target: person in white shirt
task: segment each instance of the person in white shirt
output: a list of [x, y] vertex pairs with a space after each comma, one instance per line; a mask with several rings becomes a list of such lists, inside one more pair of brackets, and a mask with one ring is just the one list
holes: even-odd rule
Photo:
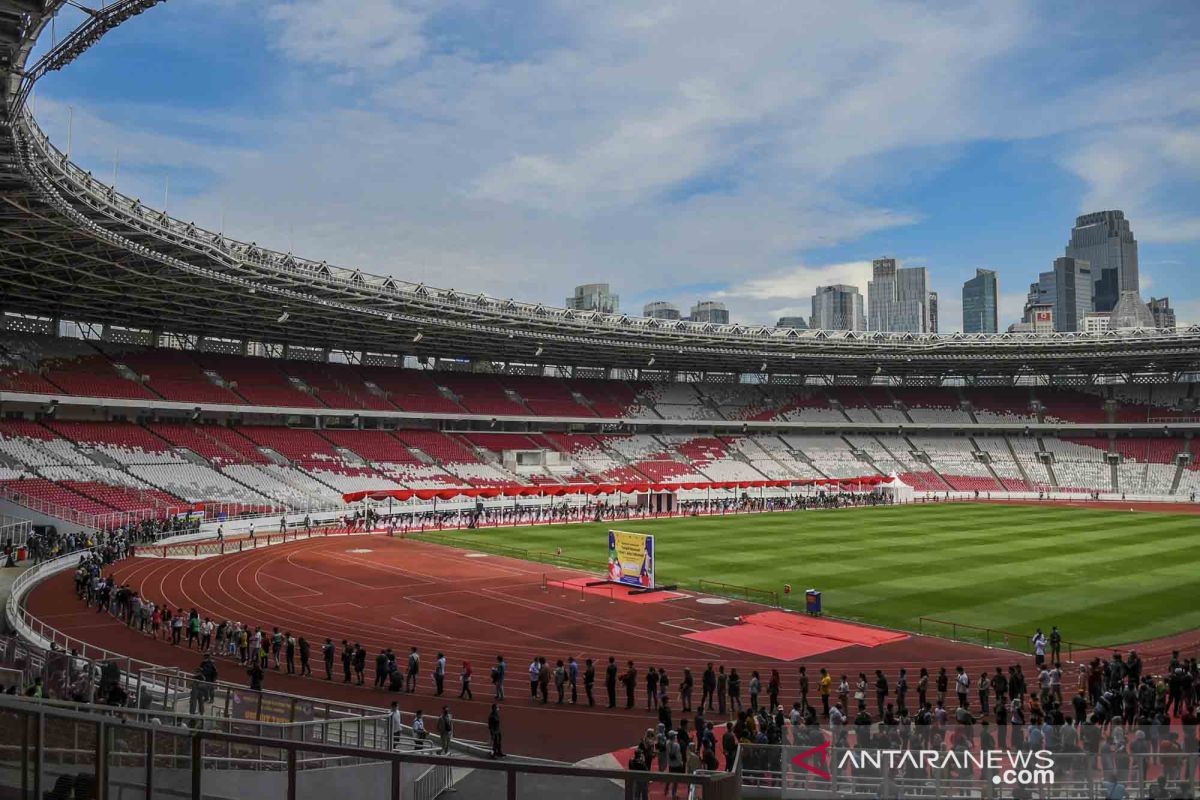
[[412, 726], [415, 741], [414, 745], [414, 749], [424, 749], [427, 736], [427, 734], [422, 710], [416, 710]]
[[389, 716], [389, 722], [391, 730], [392, 740], [392, 746], [394, 750], [399, 750], [403, 732], [402, 716], [397, 701], [392, 701]]
[[1045, 660], [1046, 638], [1041, 629], [1037, 627], [1033, 641], [1035, 657], [1035, 662], [1038, 667], [1042, 666]]

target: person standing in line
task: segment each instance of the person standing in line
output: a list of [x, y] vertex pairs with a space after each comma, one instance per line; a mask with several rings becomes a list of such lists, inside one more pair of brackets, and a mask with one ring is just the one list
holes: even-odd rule
[[392, 750], [399, 750], [403, 733], [402, 715], [397, 701], [392, 701], [390, 705], [389, 720], [389, 726], [391, 731]]
[[825, 668], [821, 668], [818, 684], [818, 690], [822, 701], [823, 715], [825, 718], [829, 718], [831, 709], [830, 706], [830, 701], [832, 690], [832, 677]]
[[387, 669], [387, 655], [385, 650], [381, 648], [375, 659], [375, 671], [374, 688], [384, 688]]
[[412, 725], [414, 740], [414, 750], [423, 750], [426, 746], [426, 742], [428, 735], [422, 709], [417, 709], [415, 713]]
[[980, 676], [978, 684], [978, 691], [980, 700], [981, 714], [986, 716], [989, 712], [990, 679], [987, 672], [983, 671]]
[[722, 747], [725, 757], [725, 770], [731, 772], [736, 758], [739, 745], [737, 737], [734, 733], [734, 725], [732, 721], [726, 722], [725, 730], [722, 736]]
[[539, 657], [538, 664], [538, 691], [542, 704], [548, 703], [548, 691], [550, 682], [552, 675], [552, 671], [545, 657]]
[[658, 690], [659, 676], [658, 672], [654, 667], [650, 667], [647, 673], [645, 681], [646, 687], [646, 707], [647, 711], [658, 708], [658, 704], [659, 694]]
[[[769, 701], [768, 710], [772, 711], [779, 706], [778, 700], [779, 698], [781, 678], [777, 669], [772, 669], [768, 684], [768, 693]], [[806, 700], [804, 706], [807, 710]]]
[[625, 688], [626, 698], [626, 708], [631, 710], [634, 706], [637, 675], [637, 670], [632, 660], [627, 662], [627, 669], [622, 679]]
[[332, 681], [332, 672], [335, 659], [335, 647], [331, 639], [327, 637], [325, 642], [322, 646], [322, 653], [326, 674], [326, 681]]
[[357, 683], [359, 686], [365, 685], [366, 649], [359, 643], [355, 643], [354, 666]]
[[285, 655], [286, 671], [288, 675], [295, 675], [296, 651], [296, 640], [288, 631], [285, 635]]
[[280, 655], [283, 645], [283, 636], [278, 627], [274, 627], [271, 640], [272, 668], [278, 671], [280, 668]]
[[570, 687], [571, 695], [570, 704], [577, 704], [578, 694], [578, 687], [579, 669], [578, 664], [574, 656], [569, 656], [567, 666], [567, 679]]
[[1036, 666], [1040, 669], [1043, 665], [1045, 661], [1045, 655], [1047, 640], [1041, 629], [1037, 627], [1033, 640], [1033, 644]]
[[729, 675], [728, 682], [729, 707], [731, 712], [735, 706], [738, 712], [743, 710], [742, 702], [740, 698], [741, 680], [736, 668], [732, 668]]
[[536, 699], [538, 694], [538, 689], [540, 670], [540, 662], [538, 657], [534, 657], [529, 666], [528, 671], [531, 693], [531, 697]]
[[493, 666], [491, 676], [495, 691], [495, 700], [500, 701], [504, 700], [504, 682], [506, 675], [507, 668], [506, 663], [502, 655], [497, 655], [496, 659], [497, 665]]
[[1056, 663], [1060, 661], [1061, 653], [1062, 637], [1057, 626], [1052, 626], [1052, 630], [1049, 639], [1051, 654], [1051, 661]]
[[875, 685], [879, 717], [883, 718], [884, 709], [889, 692], [889, 686], [886, 677], [881, 670], [876, 670], [876, 676]]
[[756, 670], [752, 670], [751, 677], [749, 684], [749, 695], [750, 709], [751, 713], [757, 713], [758, 709], [758, 698], [760, 693], [761, 685], [759, 674]]
[[558, 659], [553, 673], [553, 677], [557, 694], [557, 704], [560, 705], [564, 703], [564, 689], [567, 679], [567, 672], [561, 659]]
[[702, 694], [699, 705], [703, 708], [707, 701], [707, 711], [713, 711], [713, 697], [716, 687], [716, 675], [713, 663], [708, 661], [705, 671], [702, 675]]
[[851, 689], [847, 674], [843, 673], [840, 678], [838, 686], [838, 702], [845, 714], [849, 707], [849, 700]]
[[298, 641], [298, 645], [301, 670], [300, 672], [301, 676], [311, 676], [312, 672], [310, 665], [310, 647], [309, 643], [305, 637], [301, 636]]
[[726, 674], [724, 665], [719, 665], [716, 677], [716, 692], [718, 703], [718, 713], [722, 716], [726, 714], [726, 706], [728, 694], [728, 677]]
[[959, 707], [969, 710], [969, 694], [970, 680], [963, 666], [959, 665], [956, 669], [956, 691]]
[[[801, 706], [803, 713], [807, 714], [808, 705], [809, 679], [805, 665], [800, 665], [798, 669], [799, 677], [799, 689]], [[773, 709], [779, 704], [773, 700], [771, 704], [771, 709]]]
[[487, 720], [487, 724], [491, 743], [491, 752], [490, 754], [492, 758], [503, 758], [502, 737], [500, 716], [497, 703], [493, 703]]
[[908, 686], [907, 669], [901, 667], [896, 685], [897, 707], [898, 712], [907, 710], [906, 701]]
[[614, 657], [610, 656], [607, 663], [605, 677], [608, 700], [607, 708], [616, 708], [618, 669]]
[[936, 700], [937, 704], [944, 705], [948, 688], [948, 677], [944, 667], [940, 667], [936, 679]]
[[469, 661], [463, 661], [460, 673], [460, 682], [461, 686], [460, 693], [460, 699], [464, 699], [473, 700], [473, 695], [471, 689], [471, 681], [472, 673], [471, 666]]
[[442, 652], [438, 652], [435, 662], [434, 672], [435, 692], [435, 696], [441, 696], [444, 692], [444, 685], [446, 665], [446, 658]]
[[419, 672], [420, 659], [417, 647], [412, 646], [408, 657], [406, 677], [405, 678], [405, 692], [412, 693], [416, 691]]
[[585, 692], [589, 707], [594, 707], [595, 703], [594, 695], [595, 669], [593, 659], [589, 658], [585, 661], [584, 682]]
[[263, 687], [264, 672], [260, 663], [256, 659], [247, 670], [249, 678], [249, 689], [253, 691], [262, 691]]
[[692, 709], [692, 696], [694, 684], [694, 680], [690, 668], [685, 667], [679, 689], [681, 705], [681, 711], [689, 713]]
[[437, 727], [440, 743], [439, 753], [443, 755], [449, 755], [453, 730], [453, 719], [448, 707], [444, 705], [440, 716], [437, 723]]
[[927, 668], [923, 667], [920, 670], [917, 687], [918, 698], [917, 705], [917, 711], [924, 709], [927, 704], [927, 696], [929, 680], [929, 674]]

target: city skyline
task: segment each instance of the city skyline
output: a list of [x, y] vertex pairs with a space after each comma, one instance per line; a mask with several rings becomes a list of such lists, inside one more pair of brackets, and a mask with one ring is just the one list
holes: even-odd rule
[[[1200, 58], [1186, 33], [1200, 28], [1200, 7], [1098, 3], [1093, 14], [1068, 18], [1038, 5], [973, 3], [942, 7], [868, 0], [813, 16], [797, 5], [726, 10], [645, 3], [588, 8], [528, 4], [461, 7], [379, 0], [337, 5], [328, 0], [224, 0], [210, 5], [162, 4], [112, 33], [113, 46], [86, 53], [76, 67], [41, 81], [32, 108], [51, 138], [87, 169], [155, 208], [246, 241], [404, 280], [558, 305], [573, 284], [608, 280], [631, 310], [660, 299], [686, 309], [697, 297], [723, 302], [736, 322], [771, 325], [780, 317], [806, 315], [816, 286], [867, 283], [871, 260], [887, 254], [906, 267], [927, 267], [942, 333], [961, 327], [961, 285], [981, 266], [1001, 275], [1000, 328], [1020, 318], [1026, 287], [1062, 253], [1074, 218], [1097, 210], [1122, 208], [1137, 232], [1142, 296], [1170, 297], [1180, 323], [1200, 322], [1200, 293], [1187, 278], [1200, 260], [1200, 97], [1180, 87], [1200, 85]], [[719, 41], [725, 59], [695, 52], [694, 41]], [[83, 12], [65, 9], [59, 23], [66, 30]]]

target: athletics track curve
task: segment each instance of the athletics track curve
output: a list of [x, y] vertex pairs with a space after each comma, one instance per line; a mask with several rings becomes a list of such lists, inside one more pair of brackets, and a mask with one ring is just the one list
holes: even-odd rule
[[[767, 677], [777, 667], [782, 677], [781, 703], [798, 698], [798, 664], [807, 665], [815, 698], [817, 670], [825, 666], [835, 677], [883, 668], [894, 684], [896, 670], [964, 666], [973, 677], [986, 668], [1021, 663], [1029, 674], [1031, 656], [935, 638], [913, 636], [872, 647], [851, 645], [800, 660], [780, 660], [685, 637], [695, 633], [738, 624], [738, 618], [764, 611], [763, 607], [736, 601], [711, 604], [690, 591], [660, 602], [635, 603], [554, 585], [547, 589], [543, 581], [579, 581], [580, 572], [381, 535], [323, 537], [203, 559], [131, 558], [114, 566], [113, 575], [152, 601], [200, 611], [202, 616], [285, 630], [312, 642], [314, 678], [298, 678], [268, 670], [267, 689], [383, 707], [395, 698], [405, 710], [437, 715], [444, 700], [458, 719], [483, 722], [493, 699], [488, 673], [498, 653], [508, 662], [507, 699], [501, 708], [508, 751], [572, 761], [626, 747], [657, 719], [645, 710], [644, 682], [640, 676], [636, 709], [605, 709], [603, 668], [611, 654], [622, 668], [632, 658], [643, 677], [648, 666], [667, 668], [672, 684], [672, 707], [678, 719], [678, 685], [684, 666], [692, 669], [697, 686], [707, 661], [739, 669], [745, 698], [752, 669], [761, 672], [765, 700]], [[71, 572], [54, 576], [31, 591], [25, 604], [33, 614], [64, 633], [149, 662], [191, 670], [198, 664], [198, 654], [137, 633], [109, 616], [86, 611], [74, 594]], [[539, 654], [551, 662], [574, 654], [582, 666], [588, 656], [597, 660], [597, 708], [553, 704], [542, 706], [529, 698], [526, 667]], [[340, 641], [361, 642], [368, 652], [367, 682], [374, 678], [374, 654], [390, 646], [402, 660], [412, 645], [422, 654], [421, 688], [409, 695], [341, 683]], [[1196, 646], [1196, 632], [1138, 647], [1150, 664], [1175, 647]], [[329, 636], [340, 646], [334, 682], [324, 681], [319, 646]], [[446, 698], [432, 698], [432, 663], [439, 650], [447, 655]], [[463, 659], [473, 663], [475, 700], [458, 700], [458, 672]], [[219, 658], [220, 679], [242, 683], [246, 674], [233, 660]]]

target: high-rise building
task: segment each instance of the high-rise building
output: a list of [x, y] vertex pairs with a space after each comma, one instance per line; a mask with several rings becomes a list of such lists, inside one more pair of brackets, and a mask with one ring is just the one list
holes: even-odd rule
[[1170, 299], [1165, 297], [1160, 299], [1150, 298], [1149, 307], [1155, 323], [1155, 327], [1161, 329], [1173, 329], [1177, 327], [1175, 310], [1170, 307]]
[[1109, 210], [1078, 216], [1065, 252], [1067, 257], [1085, 261], [1090, 265], [1093, 288], [1093, 310], [1110, 311], [1116, 306], [1122, 292], [1139, 290], [1137, 242], [1134, 238], [1128, 221], [1121, 210]]
[[926, 268], [897, 268], [895, 260], [889, 257], [873, 260], [873, 280], [868, 283], [868, 325], [871, 330], [882, 331], [923, 333], [930, 331], [928, 274]]
[[677, 306], [669, 302], [663, 301], [655, 301], [645, 305], [643, 309], [643, 316], [651, 318], [666, 320], [679, 320], [683, 317]]
[[809, 327], [807, 318], [801, 316], [784, 316], [779, 318], [776, 324], [776, 328], [791, 328], [801, 330]]
[[720, 302], [703, 300], [696, 303], [691, 309], [689, 320], [693, 322], [720, 324], [729, 324], [729, 313], [725, 305]]
[[998, 333], [998, 283], [995, 271], [977, 268], [975, 277], [964, 282], [962, 290], [962, 323], [964, 333]]
[[929, 332], [934, 333], [938, 333], [938, 293], [934, 291], [929, 292], [927, 301], [929, 325]]
[[812, 300], [811, 327], [815, 329], [860, 331], [865, 329], [863, 298], [856, 286], [840, 285], [818, 286]]
[[1093, 310], [1092, 282], [1090, 265], [1085, 261], [1069, 257], [1057, 258], [1054, 263], [1055, 289], [1054, 322], [1056, 331], [1077, 331], [1083, 329], [1084, 319], [1088, 312]]
[[611, 293], [609, 284], [605, 283], [578, 285], [574, 291], [574, 295], [565, 299], [565, 306], [570, 309], [608, 313], [616, 313], [619, 309], [619, 296]]
[[1112, 312], [1092, 311], [1085, 314], [1080, 330], [1090, 334], [1103, 333], [1110, 329], [1112, 320]]

